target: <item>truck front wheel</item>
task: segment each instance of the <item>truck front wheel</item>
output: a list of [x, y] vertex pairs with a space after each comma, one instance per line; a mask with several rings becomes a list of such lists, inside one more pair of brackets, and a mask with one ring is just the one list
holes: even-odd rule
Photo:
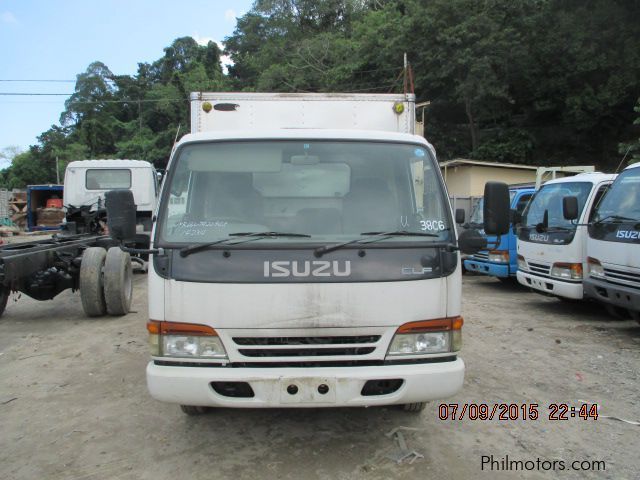
[[103, 276], [103, 268], [107, 253], [105, 249], [100, 247], [89, 247], [83, 252], [81, 263], [79, 281], [80, 297], [85, 314], [90, 317], [103, 316], [106, 312], [106, 308], [104, 295]]
[[122, 250], [118, 247], [110, 247], [107, 253], [104, 269], [104, 292], [107, 312], [111, 315], [126, 315], [130, 309], [132, 298], [132, 267], [130, 255]]
[[418, 413], [424, 410], [427, 404], [426, 402], [419, 402], [417, 403], [413, 403], [405, 404], [401, 405], [402, 410], [406, 411], [407, 412]]
[[184, 405], [180, 405], [182, 412], [190, 416], [202, 415], [208, 411], [208, 407], [196, 406]]

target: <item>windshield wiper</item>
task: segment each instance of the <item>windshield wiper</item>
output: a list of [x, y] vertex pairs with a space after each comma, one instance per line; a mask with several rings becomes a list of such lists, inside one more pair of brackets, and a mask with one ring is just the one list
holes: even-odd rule
[[265, 232], [248, 232], [230, 233], [229, 236], [234, 237], [234, 236], [247, 237], [268, 237], [272, 238], [281, 237], [296, 237], [309, 238], [312, 236], [308, 234], [294, 233], [279, 232], [271, 231], [267, 231]]
[[[640, 219], [636, 219], [618, 215], [608, 215], [598, 220], [593, 223], [595, 225], [602, 223], [603, 223], [608, 220], [616, 220], [620, 222], [626, 221], [631, 222], [640, 222]], [[614, 223], [612, 222], [606, 222], [609, 223]]]
[[432, 237], [440, 237], [436, 234], [423, 232], [397, 231], [392, 231], [390, 232], [363, 232], [359, 234], [368, 236], [365, 238], [359, 238], [332, 245], [325, 245], [314, 250], [315, 257], [320, 257], [324, 254], [337, 250], [349, 245], [356, 244], [364, 244], [373, 243], [388, 238], [396, 236], [409, 236]]
[[249, 239], [237, 242], [227, 243], [235, 238], [227, 238], [206, 243], [194, 244], [182, 248], [179, 252], [181, 257], [185, 257], [191, 254], [208, 248], [212, 246], [223, 244], [236, 245], [253, 241], [259, 240], [263, 238], [290, 237], [304, 237], [308, 238], [312, 236], [306, 234], [275, 232], [269, 231], [271, 232], [241, 232], [229, 234], [229, 237], [250, 237]]

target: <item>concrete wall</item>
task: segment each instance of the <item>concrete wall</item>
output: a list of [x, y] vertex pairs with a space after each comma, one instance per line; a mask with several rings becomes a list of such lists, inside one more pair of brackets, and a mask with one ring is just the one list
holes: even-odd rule
[[535, 182], [536, 176], [536, 170], [532, 169], [521, 169], [490, 166], [468, 165], [462, 165], [453, 167], [442, 167], [442, 172], [445, 179], [450, 196], [463, 197], [469, 197], [482, 196], [484, 192], [484, 186], [487, 181], [500, 181], [510, 184], [517, 184], [522, 183]]

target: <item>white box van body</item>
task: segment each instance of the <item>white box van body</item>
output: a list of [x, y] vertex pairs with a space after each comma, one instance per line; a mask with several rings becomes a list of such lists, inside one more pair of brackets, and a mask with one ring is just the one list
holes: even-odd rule
[[152, 241], [158, 250], [149, 269], [149, 325], [152, 358], [147, 367], [147, 384], [153, 398], [181, 405], [188, 414], [201, 407], [326, 407], [401, 404], [419, 407], [424, 401], [452, 396], [462, 387], [465, 366], [459, 355], [461, 340], [461, 270], [452, 213], [433, 148], [424, 138], [414, 135], [414, 95], [244, 94], [192, 93], [192, 131], [174, 147], [162, 189]]
[[586, 276], [584, 282], [586, 295], [613, 307], [625, 309], [636, 319], [640, 319], [640, 163], [636, 163], [623, 170], [612, 185], [600, 203], [588, 227]]
[[[523, 285], [541, 293], [569, 299], [583, 299], [583, 273], [586, 268], [586, 254], [587, 222], [595, 206], [615, 177], [615, 175], [598, 173], [583, 173], [574, 176], [546, 182], [534, 195], [523, 214], [522, 223], [519, 229], [517, 242], [518, 262], [517, 280]], [[576, 196], [578, 200], [579, 214], [577, 222], [566, 220], [563, 215], [563, 199], [567, 196]]]

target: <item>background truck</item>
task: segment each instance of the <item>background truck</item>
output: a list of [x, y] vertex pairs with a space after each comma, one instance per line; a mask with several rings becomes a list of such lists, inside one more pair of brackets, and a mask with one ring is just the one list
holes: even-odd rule
[[[58, 200], [66, 212], [60, 211], [59, 221], [51, 222], [50, 228], [59, 228], [58, 224], [62, 221], [62, 231], [52, 238], [0, 246], [0, 315], [4, 312], [10, 292], [21, 292], [37, 300], [50, 300], [66, 289], [79, 290], [83, 308], [87, 316], [122, 315], [129, 311], [132, 295], [131, 256], [118, 248], [108, 235], [106, 210], [104, 203], [105, 193], [112, 189], [126, 189], [131, 192], [137, 206], [133, 213], [134, 233], [129, 243], [130, 248], [148, 248], [158, 188], [156, 171], [149, 162], [134, 160], [85, 160], [71, 162], [66, 169], [63, 199]], [[47, 208], [41, 208], [56, 195], [62, 195], [62, 187], [56, 189], [51, 186], [30, 186], [28, 195], [30, 212], [42, 223]], [[147, 268], [143, 258], [133, 257], [134, 261]]]
[[64, 181], [65, 231], [71, 234], [88, 233], [103, 233], [106, 225], [106, 213], [104, 198], [106, 192], [113, 189], [128, 189], [132, 191], [136, 205], [136, 234], [135, 245], [139, 248], [148, 248], [152, 225], [152, 215], [156, 207], [158, 188], [158, 174], [150, 162], [138, 160], [114, 159], [86, 160], [70, 162], [66, 167]]
[[[158, 208], [149, 273], [149, 331], [152, 357], [147, 367], [147, 385], [154, 399], [181, 405], [186, 414], [202, 413], [206, 407], [330, 407], [398, 404], [413, 412], [422, 409], [427, 400], [446, 397], [461, 389], [465, 368], [461, 357], [461, 267], [457, 248], [470, 249], [485, 243], [476, 231], [456, 236], [451, 208], [432, 145], [414, 134], [414, 95], [194, 93], [192, 97], [192, 133], [183, 137], [173, 149]], [[130, 191], [115, 190], [107, 194], [110, 232], [118, 241], [131, 238], [134, 206]], [[506, 233], [508, 226], [508, 191], [505, 184], [490, 184], [485, 194], [488, 233]]]
[[612, 314], [619, 316], [629, 314], [640, 322], [640, 162], [626, 168], [617, 178], [598, 205], [590, 220], [588, 227], [586, 274], [584, 281], [585, 295], [604, 303]]
[[[534, 195], [524, 212], [517, 240], [518, 263], [517, 280], [523, 285], [537, 292], [554, 296], [564, 299], [583, 299], [583, 273], [586, 269], [586, 225], [600, 199], [614, 179], [616, 175], [597, 173], [582, 173], [571, 177], [548, 181]], [[568, 211], [564, 197], [572, 197], [572, 213]]]
[[[511, 227], [508, 234], [501, 236], [500, 242], [496, 244], [497, 239], [494, 235], [487, 237], [487, 243], [491, 246], [491, 250], [483, 250], [467, 257], [464, 261], [465, 268], [469, 271], [496, 277], [502, 281], [516, 280], [517, 264], [516, 237], [516, 224], [512, 222]], [[509, 191], [512, 219], [519, 218], [536, 190], [532, 185], [521, 185], [519, 186], [510, 186]], [[469, 221], [469, 228], [482, 228], [483, 202], [482, 198], [473, 211]]]

